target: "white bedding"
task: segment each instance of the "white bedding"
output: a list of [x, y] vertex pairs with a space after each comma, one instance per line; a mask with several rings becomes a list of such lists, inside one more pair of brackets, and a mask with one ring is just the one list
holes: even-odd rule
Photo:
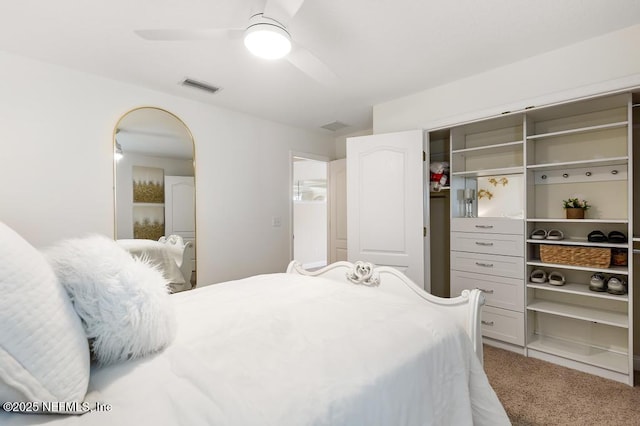
[[506, 414], [490, 386], [466, 334], [439, 313], [428, 309], [421, 300], [409, 300], [380, 292], [373, 288], [336, 282], [323, 278], [283, 274], [269, 274], [172, 295], [178, 316], [179, 329], [175, 342], [162, 353], [139, 360], [92, 371], [87, 400], [111, 405], [111, 412], [93, 412], [73, 417], [52, 417], [0, 414], [0, 424], [13, 425], [42, 423], [80, 425], [258, 425], [262, 426], [309, 425], [493, 425], [509, 424]]
[[177, 246], [162, 243], [153, 240], [139, 239], [119, 239], [116, 243], [137, 257], [145, 256], [149, 259], [150, 263], [158, 267], [168, 281], [174, 284], [185, 284], [185, 279], [180, 269], [183, 261], [183, 249]]

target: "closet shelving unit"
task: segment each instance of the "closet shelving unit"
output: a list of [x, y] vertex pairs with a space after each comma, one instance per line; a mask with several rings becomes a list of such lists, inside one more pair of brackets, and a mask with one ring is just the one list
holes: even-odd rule
[[453, 217], [462, 217], [465, 210], [461, 210], [462, 202], [462, 190], [466, 188], [477, 190], [477, 177], [504, 175], [523, 175], [524, 169], [523, 152], [524, 148], [523, 127], [523, 114], [514, 114], [468, 124], [451, 129], [451, 188], [454, 206]]
[[[640, 139], [640, 93], [620, 93], [523, 110], [450, 128], [451, 158], [451, 296], [464, 289], [481, 287], [487, 290], [483, 318], [483, 333], [485, 342], [556, 363], [633, 385], [633, 309], [634, 253], [640, 253], [640, 229], [633, 233], [634, 222], [640, 223], [640, 197], [633, 198], [633, 177], [640, 175], [640, 162], [633, 159], [633, 139]], [[523, 182], [524, 218], [509, 214], [495, 214], [495, 207], [486, 201], [478, 218], [478, 198], [474, 202], [473, 217], [465, 217], [464, 189], [473, 189], [478, 193], [480, 181], [486, 187], [488, 178], [502, 176]], [[541, 260], [541, 245], [569, 249], [610, 249], [627, 255], [627, 265], [600, 267], [588, 262], [550, 263], [562, 260], [555, 258]], [[614, 276], [628, 283], [628, 294], [618, 295], [588, 290], [593, 273], [603, 273], [607, 279]], [[591, 206], [585, 219], [566, 219], [562, 201], [574, 197], [586, 199]], [[532, 282], [529, 277], [535, 269], [560, 273], [566, 278], [563, 286]], [[626, 243], [590, 242], [586, 236], [595, 229], [607, 234], [613, 231], [621, 232], [629, 238]], [[536, 229], [561, 230], [565, 236], [562, 240], [534, 239], [530, 236]], [[475, 265], [489, 263], [515, 265], [523, 259], [520, 272], [505, 268], [476, 268]], [[522, 250], [515, 250], [518, 240]], [[514, 207], [518, 203], [513, 195]]]
[[[495, 346], [524, 348], [525, 341], [524, 324], [524, 254], [523, 198], [524, 154], [524, 116], [521, 112], [457, 126], [451, 129], [451, 269], [451, 292], [453, 296], [466, 289], [478, 288], [485, 292], [486, 301], [482, 316], [482, 335]], [[490, 178], [509, 180], [509, 187], [520, 195], [514, 203], [507, 199], [508, 213], [498, 208], [481, 211], [478, 204], [480, 191]], [[472, 217], [467, 217], [464, 198], [465, 189], [472, 189], [476, 195], [472, 208]], [[496, 197], [493, 202], [503, 203]]]
[[[525, 123], [525, 160], [527, 195], [526, 221], [527, 227], [526, 273], [528, 278], [534, 269], [560, 272], [566, 277], [566, 284], [562, 286], [531, 282], [527, 277], [526, 307], [527, 354], [633, 385], [633, 339], [632, 208], [632, 174], [631, 94], [622, 94], [565, 104], [527, 112]], [[607, 248], [627, 251], [628, 266], [595, 267], [541, 262], [539, 249], [542, 244], [575, 247]], [[624, 279], [628, 284], [629, 294], [619, 295], [590, 291], [588, 285], [593, 273], [599, 273]], [[576, 196], [589, 201], [592, 206], [585, 219], [563, 219], [562, 200]], [[588, 242], [587, 235], [592, 230], [600, 230], [606, 235], [612, 231], [619, 231], [630, 237], [626, 244]], [[566, 237], [562, 240], [530, 239], [530, 235], [538, 228], [561, 230]]]
[[471, 148], [454, 149], [451, 153], [454, 159], [454, 164], [458, 165], [463, 164], [470, 164], [461, 169], [452, 172], [452, 176], [463, 177], [475, 177], [524, 173], [523, 165], [490, 167], [480, 167], [476, 164], [489, 159], [494, 156], [499, 158], [503, 154], [507, 154], [514, 157], [523, 151], [524, 142], [522, 140], [513, 142], [499, 143], [483, 146]]

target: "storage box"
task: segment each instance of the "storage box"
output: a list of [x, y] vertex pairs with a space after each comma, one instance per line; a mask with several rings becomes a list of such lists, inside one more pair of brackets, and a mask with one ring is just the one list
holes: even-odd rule
[[577, 266], [600, 268], [609, 268], [611, 260], [611, 248], [584, 247], [578, 246], [546, 245], [540, 245], [540, 257], [543, 262], [548, 263], [563, 264]]

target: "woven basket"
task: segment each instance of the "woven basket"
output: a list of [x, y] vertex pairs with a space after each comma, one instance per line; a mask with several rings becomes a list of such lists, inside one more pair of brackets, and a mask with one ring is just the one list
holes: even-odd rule
[[589, 267], [606, 268], [610, 267], [611, 257], [611, 248], [605, 248], [583, 247], [573, 246], [551, 245], [540, 245], [540, 257], [543, 263], [550, 263]]

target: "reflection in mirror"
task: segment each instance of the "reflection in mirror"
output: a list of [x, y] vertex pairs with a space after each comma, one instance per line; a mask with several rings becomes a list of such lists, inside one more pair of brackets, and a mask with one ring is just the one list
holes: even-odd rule
[[115, 233], [117, 243], [136, 256], [144, 256], [161, 269], [173, 292], [195, 288], [197, 281], [196, 269], [195, 188], [194, 143], [190, 131], [180, 119], [165, 110], [144, 106], [128, 112], [120, 119], [114, 130], [115, 192]]

